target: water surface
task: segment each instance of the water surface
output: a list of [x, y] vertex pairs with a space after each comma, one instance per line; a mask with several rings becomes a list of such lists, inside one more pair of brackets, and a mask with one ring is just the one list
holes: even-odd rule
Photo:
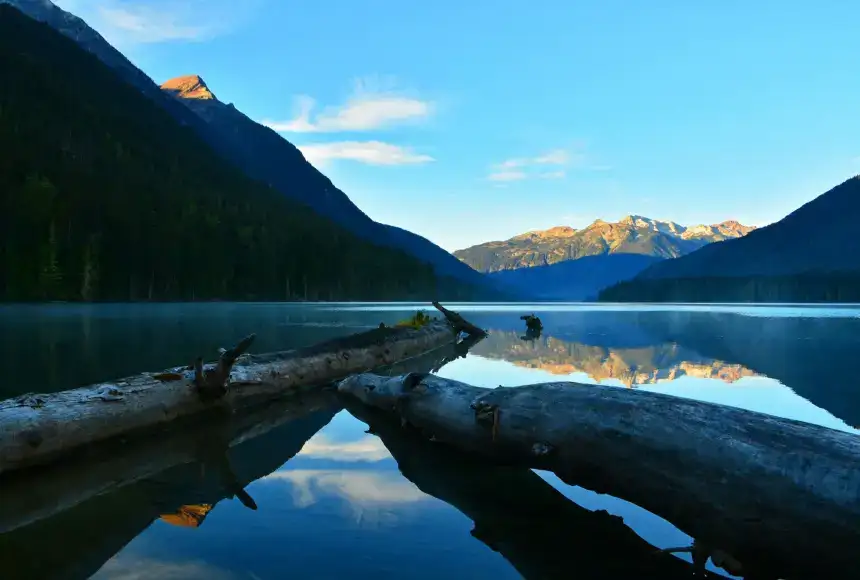
[[[690, 577], [684, 554], [654, 560], [653, 549], [689, 545], [693, 540], [664, 520], [622, 500], [561, 483], [553, 474], [477, 469], [470, 462], [402, 438], [399, 433], [366, 433], [367, 425], [336, 405], [312, 399], [289, 421], [229, 451], [230, 467], [258, 508], [254, 511], [227, 492], [217, 458], [180, 463], [42, 519], [20, 519], [24, 504], [0, 506], [0, 524], [12, 512], [20, 525], [0, 535], [0, 557], [12, 564], [12, 578], [284, 578], [386, 577], [397, 578], [497, 578], [540, 577], [556, 562], [568, 561], [571, 577], [614, 578], [641, 569], [641, 577]], [[491, 334], [467, 355], [443, 366], [437, 374], [487, 388], [565, 380], [647, 390], [727, 404], [853, 432], [860, 423], [860, 394], [852, 365], [860, 348], [860, 309], [852, 307], [755, 306], [483, 305], [451, 305]], [[419, 306], [404, 304], [198, 304], [192, 305], [0, 306], [0, 338], [4, 375], [0, 397], [35, 391], [54, 391], [189, 362], [254, 331], [259, 335], [254, 352], [293, 348], [403, 319]], [[539, 338], [526, 338], [520, 315], [533, 312], [541, 317], [546, 328]], [[718, 576], [731, 576], [711, 562], [708, 567]], [[59, 501], [60, 492], [46, 491], [44, 496]]]

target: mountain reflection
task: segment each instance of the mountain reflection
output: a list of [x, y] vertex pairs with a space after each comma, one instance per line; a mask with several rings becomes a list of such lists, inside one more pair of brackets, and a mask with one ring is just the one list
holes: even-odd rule
[[756, 372], [742, 365], [729, 363], [706, 357], [672, 342], [632, 348], [616, 348], [608, 346], [596, 346], [573, 342], [546, 335], [536, 338], [525, 339], [516, 332], [508, 331], [491, 331], [490, 336], [472, 350], [473, 354], [491, 359], [504, 360], [520, 367], [538, 369], [560, 376], [584, 373], [592, 380], [599, 382], [611, 379], [629, 387], [679, 379], [684, 376], [718, 380], [729, 383], [737, 382], [740, 378], [759, 376]]

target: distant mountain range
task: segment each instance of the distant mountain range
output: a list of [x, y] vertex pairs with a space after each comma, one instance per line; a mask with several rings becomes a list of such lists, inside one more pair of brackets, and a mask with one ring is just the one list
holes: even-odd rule
[[685, 255], [712, 243], [744, 236], [756, 228], [733, 221], [710, 225], [683, 226], [674, 222], [657, 220], [632, 214], [615, 223], [598, 220], [580, 231], [564, 225], [547, 230], [528, 232], [503, 241], [485, 243], [454, 252], [455, 256], [478, 271], [487, 273], [503, 284], [540, 299], [579, 300], [595, 298], [601, 289], [632, 277], [657, 262]]
[[578, 230], [564, 225], [547, 230], [528, 232], [506, 240], [485, 243], [454, 252], [455, 256], [479, 272], [495, 272], [548, 265], [589, 256], [598, 256], [612, 254], [636, 254], [665, 259], [682, 256], [713, 242], [740, 237], [755, 229], [732, 221], [711, 225], [701, 225], [685, 227], [673, 222], [656, 220], [631, 214], [615, 223], [597, 220], [585, 228]]
[[860, 302], [860, 238], [855, 230], [860, 217], [860, 176], [856, 176], [831, 189], [777, 222], [755, 231], [744, 237], [705, 247], [676, 259], [653, 264], [631, 280], [605, 290], [601, 295], [602, 300], [635, 301], [687, 301], [716, 302], [729, 301], [772, 302]]
[[455, 278], [476, 288], [475, 297], [492, 298], [500, 296], [493, 282], [465, 265], [427, 239], [397, 227], [376, 223], [364, 213], [326, 177], [308, 163], [298, 149], [274, 131], [255, 122], [236, 109], [233, 105], [220, 102], [200, 77], [193, 75], [170, 80], [161, 88], [82, 20], [60, 9], [47, 0], [0, 0], [17, 7], [30, 17], [45, 23], [73, 40], [113, 69], [121, 79], [138, 89], [183, 125], [191, 128], [219, 154], [251, 177], [267, 184], [290, 198], [303, 203], [357, 235], [376, 244], [403, 250], [420, 260], [431, 265], [438, 275]]

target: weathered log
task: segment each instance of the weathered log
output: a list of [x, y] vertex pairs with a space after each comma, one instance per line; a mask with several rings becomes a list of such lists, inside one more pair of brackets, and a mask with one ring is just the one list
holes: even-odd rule
[[742, 565], [747, 577], [818, 578], [839, 576], [839, 571], [860, 567], [860, 469], [860, 437], [836, 430], [730, 407], [648, 392], [573, 383], [552, 383], [488, 390], [433, 376], [414, 374], [391, 378], [362, 374], [342, 380], [338, 390], [368, 404], [397, 414], [404, 422], [421, 430], [427, 437], [502, 462], [553, 471], [566, 482], [628, 500], [664, 518], [712, 550], [730, 556]]
[[[220, 444], [233, 449], [252, 439], [262, 441], [262, 436], [286, 423], [296, 424], [305, 417], [323, 412], [333, 416], [341, 407], [334, 394], [324, 389], [313, 389], [250, 408], [243, 408], [236, 412], [220, 406], [206, 412], [182, 419], [157, 430], [148, 430], [88, 446], [85, 453], [75, 453], [63, 460], [31, 469], [14, 471], [0, 477], [0, 497], [15, 501], [0, 501], [0, 535], [74, 507], [96, 495], [112, 492], [118, 488], [145, 479], [176, 465], [200, 461], [203, 455], [214, 457], [216, 461]], [[483, 339], [470, 337], [457, 343], [449, 343], [431, 351], [398, 362], [378, 372], [432, 372], [450, 361], [465, 355], [470, 347]], [[283, 457], [282, 449], [270, 452], [273, 458]], [[247, 451], [239, 456], [248, 457]]]
[[[35, 507], [37, 498], [50, 500], [48, 485], [58, 494], [70, 498], [68, 487], [78, 500], [45, 517], [29, 518], [28, 524], [0, 534], [0, 558], [4, 563], [3, 578], [60, 578], [75, 580], [89, 578], [128, 543], [158, 519], [174, 524], [198, 526], [212, 509], [250, 483], [276, 470], [298, 453], [309, 439], [327, 424], [340, 408], [330, 393], [314, 392], [300, 399], [292, 398], [261, 409], [221, 418], [210, 424], [200, 423], [181, 431], [141, 441], [130, 455], [152, 468], [144, 478], [128, 461], [122, 462], [113, 454], [61, 468], [57, 465], [45, 466], [42, 478], [21, 478], [21, 486], [0, 485], [1, 526], [10, 523], [6, 518], [18, 503]], [[224, 435], [232, 437], [226, 456], [220, 444]], [[44, 486], [41, 493], [34, 493], [25, 486], [28, 481], [35, 486]], [[85, 472], [89, 469], [96, 474], [88, 479]], [[111, 461], [108, 466], [101, 465], [102, 458]]]
[[[219, 409], [177, 422], [165, 429], [135, 434], [124, 441], [114, 440], [91, 446], [86, 454], [78, 454], [65, 460], [27, 470], [10, 472], [0, 479], [0, 529], [2, 534], [69, 509], [97, 495], [111, 493], [119, 488], [149, 478], [178, 465], [199, 462], [258, 438], [286, 424], [294, 425], [306, 416], [325, 414], [330, 419], [341, 407], [330, 392], [313, 390], [257, 407], [233, 413]], [[283, 457], [282, 450], [272, 450], [273, 458]]]
[[[451, 505], [474, 521], [473, 536], [501, 555], [526, 579], [585, 578], [590, 580], [636, 578], [689, 580], [693, 569], [688, 562], [658, 551], [623, 522], [622, 518], [603, 511], [590, 511], [571, 501], [532, 471], [524, 467], [499, 465], [452, 447], [431, 442], [410, 427], [404, 428], [387, 413], [355, 402], [344, 401], [347, 410], [369, 426], [369, 432], [379, 437], [397, 463], [401, 473], [422, 491]], [[700, 569], [698, 578], [717, 578], [721, 576]]]
[[464, 332], [470, 335], [477, 336], [483, 336], [487, 335], [487, 332], [464, 319], [459, 313], [448, 310], [439, 303], [434, 301], [433, 306], [438, 309], [457, 332]]
[[162, 424], [221, 405], [231, 409], [280, 397], [306, 387], [327, 384], [357, 372], [364, 372], [385, 366], [456, 341], [456, 335], [448, 321], [435, 321], [421, 328], [382, 328], [334, 340], [304, 349], [264, 355], [239, 356], [254, 338], [249, 336], [233, 349], [224, 352], [217, 363], [204, 366], [199, 361], [190, 367], [179, 367], [156, 373], [145, 373], [119, 380], [52, 394], [30, 394], [0, 402], [0, 473], [52, 461], [84, 445]]

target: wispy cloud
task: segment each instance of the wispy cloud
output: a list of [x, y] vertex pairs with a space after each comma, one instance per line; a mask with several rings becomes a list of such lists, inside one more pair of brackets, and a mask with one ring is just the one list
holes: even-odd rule
[[119, 46], [183, 41], [187, 42], [208, 40], [225, 33], [240, 25], [257, 1], [237, 3], [220, 0], [186, 0], [179, 2], [168, 0], [152, 0], [148, 2], [141, 0], [54, 0], [58, 6], [84, 19], [91, 26], [97, 30], [112, 44]]
[[510, 170], [506, 171], [497, 171], [492, 173], [487, 177], [491, 181], [504, 182], [517, 181], [522, 180], [527, 178], [527, 174], [523, 171], [515, 170]]
[[333, 160], [349, 160], [371, 165], [389, 166], [398, 165], [421, 164], [434, 161], [434, 158], [428, 155], [416, 153], [409, 148], [378, 141], [345, 141], [328, 143], [303, 145], [298, 147], [308, 161], [318, 168], [325, 166]]
[[508, 159], [493, 165], [487, 179], [491, 181], [501, 182], [518, 181], [534, 178], [547, 179], [564, 179], [567, 175], [566, 169], [571, 168], [599, 171], [608, 170], [609, 166], [590, 165], [588, 157], [582, 150], [553, 149], [535, 157], [521, 157]]
[[369, 504], [395, 504], [416, 502], [427, 500], [428, 496], [419, 490], [415, 485], [401, 477], [395, 472], [383, 472], [359, 470], [327, 470], [293, 469], [277, 471], [261, 479], [266, 482], [289, 482], [294, 486], [292, 492], [294, 504], [299, 507], [306, 507], [316, 503], [325, 496], [338, 496], [356, 505]]
[[562, 179], [566, 177], [566, 172], [562, 170], [556, 171], [546, 172], [539, 174], [539, 177], [543, 179]]
[[319, 114], [312, 115], [317, 104], [313, 97], [305, 96], [296, 97], [296, 115], [288, 121], [263, 120], [261, 123], [279, 132], [300, 133], [328, 133], [373, 131], [407, 123], [413, 123], [431, 116], [434, 109], [433, 102], [402, 94], [390, 88], [381, 88], [372, 80], [362, 79], [357, 81], [353, 93], [343, 105], [324, 108]]
[[390, 454], [378, 437], [367, 435], [355, 441], [342, 442], [331, 440], [325, 433], [319, 433], [308, 441], [298, 454], [305, 457], [332, 459], [347, 462], [374, 462], [389, 458]]
[[238, 576], [229, 571], [201, 561], [165, 561], [144, 557], [139, 557], [123, 551], [109, 560], [91, 577], [95, 580], [144, 580], [150, 578], [158, 578], [164, 580], [238, 580]]
[[431, 105], [427, 102], [412, 98], [387, 96], [353, 98], [341, 107], [327, 109], [312, 119], [312, 111], [316, 104], [313, 98], [303, 96], [298, 99], [298, 116], [288, 121], [282, 122], [270, 120], [262, 120], [263, 124], [279, 132], [302, 133], [358, 132], [376, 130], [390, 127], [396, 124], [424, 118], [430, 115]]

